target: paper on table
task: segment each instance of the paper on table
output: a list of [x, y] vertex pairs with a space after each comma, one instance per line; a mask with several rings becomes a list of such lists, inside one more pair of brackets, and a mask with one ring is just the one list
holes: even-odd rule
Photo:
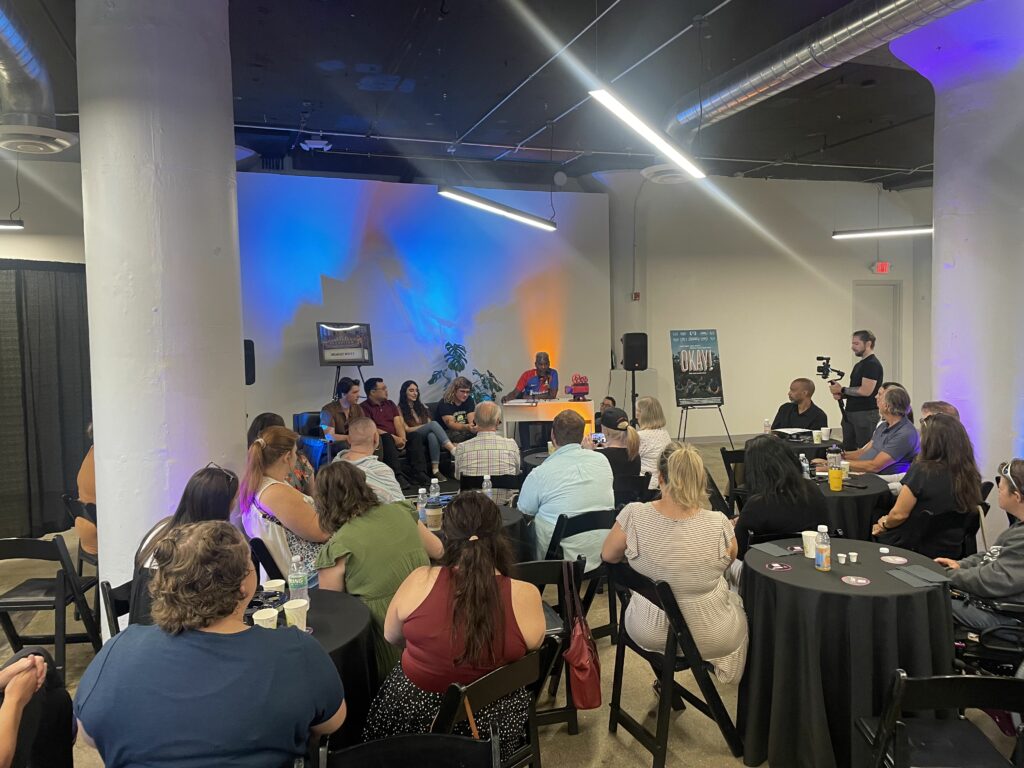
[[902, 568], [896, 568], [888, 571], [890, 575], [907, 584], [914, 587], [929, 587], [934, 585], [929, 582], [903, 570]]
[[774, 432], [792, 436], [797, 435], [811, 435], [811, 430], [800, 428], [778, 428], [771, 431]]
[[755, 549], [774, 557], [781, 557], [796, 554], [794, 552], [779, 546], [772, 542], [764, 542], [756, 544], [750, 546], [751, 549]]
[[916, 564], [903, 566], [902, 570], [926, 581], [933, 583], [943, 583], [951, 581], [946, 575], [936, 572], [922, 565]]

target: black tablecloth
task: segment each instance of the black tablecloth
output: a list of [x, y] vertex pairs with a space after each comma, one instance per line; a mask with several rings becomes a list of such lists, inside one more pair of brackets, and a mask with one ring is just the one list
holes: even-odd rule
[[[878, 545], [862, 541], [833, 540], [833, 570], [829, 573], [816, 572], [813, 561], [798, 554], [780, 558], [752, 549], [746, 553], [740, 587], [749, 624], [750, 640], [745, 675], [740, 683], [737, 722], [744, 744], [744, 763], [753, 767], [767, 760], [773, 768], [789, 767], [828, 768], [858, 765], [867, 752], [853, 727], [856, 718], [879, 714], [895, 668], [905, 669], [911, 677], [953, 673], [952, 615], [947, 585], [914, 588], [886, 573], [897, 566], [881, 562]], [[892, 547], [889, 552], [942, 573], [944, 569], [918, 554]], [[859, 564], [837, 565], [836, 552], [859, 552]], [[861, 587], [846, 585], [840, 578], [853, 575], [870, 578], [871, 584]], [[765, 567], [771, 562], [792, 566], [788, 571], [770, 571]], [[798, 538], [775, 543], [784, 547], [801, 543]]]
[[[820, 489], [826, 500], [829, 527], [833, 530], [840, 529], [844, 532], [846, 538], [870, 541], [872, 527], [879, 517], [891, 508], [894, 500], [887, 482], [877, 475], [871, 474], [851, 476], [844, 484], [843, 490], [839, 492], [832, 492], [825, 477], [816, 478]], [[867, 486], [864, 488], [854, 487], [848, 483]]]
[[522, 457], [521, 462], [526, 472], [527, 472], [539, 466], [549, 455], [545, 452], [540, 452], [538, 453], [532, 453]]
[[519, 562], [534, 560], [534, 534], [532, 525], [528, 525], [523, 513], [514, 507], [504, 505], [500, 507], [503, 520], [503, 526], [512, 546], [514, 561]]
[[818, 458], [825, 458], [829, 447], [834, 446], [842, 449], [842, 441], [833, 439], [824, 440], [820, 443], [814, 443], [810, 438], [806, 442], [789, 440], [783, 438], [782, 443], [790, 450], [797, 455], [804, 453], [809, 461]]
[[310, 592], [310, 605], [307, 622], [313, 631], [312, 635], [331, 656], [342, 680], [348, 709], [346, 719], [342, 726], [331, 738], [331, 748], [340, 748], [362, 742], [362, 733], [370, 704], [377, 691], [377, 674], [371, 629], [370, 612], [358, 598], [349, 594], [313, 588]]

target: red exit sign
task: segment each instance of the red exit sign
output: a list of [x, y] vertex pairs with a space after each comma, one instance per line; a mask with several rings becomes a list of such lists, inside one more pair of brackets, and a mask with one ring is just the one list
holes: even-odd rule
[[876, 261], [872, 266], [872, 271], [876, 274], [889, 274], [891, 267], [891, 263], [887, 261]]

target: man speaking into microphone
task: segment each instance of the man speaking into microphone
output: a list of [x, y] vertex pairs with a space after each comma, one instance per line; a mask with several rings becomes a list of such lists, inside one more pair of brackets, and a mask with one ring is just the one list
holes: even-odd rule
[[845, 450], [855, 450], [867, 444], [870, 439], [879, 419], [878, 407], [875, 398], [880, 385], [883, 380], [883, 366], [874, 354], [876, 336], [868, 330], [858, 330], [852, 334], [851, 349], [855, 356], [860, 358], [850, 374], [850, 386], [843, 387], [837, 382], [830, 385], [833, 397], [837, 400], [846, 400], [843, 424], [843, 442]]

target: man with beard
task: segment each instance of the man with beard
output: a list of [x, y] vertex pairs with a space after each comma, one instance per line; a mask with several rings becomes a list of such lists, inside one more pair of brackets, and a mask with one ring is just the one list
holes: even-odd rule
[[849, 386], [843, 387], [838, 383], [832, 383], [830, 387], [833, 397], [837, 400], [846, 399], [843, 433], [844, 449], [855, 450], [866, 444], [870, 440], [879, 419], [879, 413], [875, 397], [883, 378], [883, 367], [874, 354], [876, 337], [869, 330], [859, 330], [852, 334], [851, 350], [860, 359], [851, 372]]

